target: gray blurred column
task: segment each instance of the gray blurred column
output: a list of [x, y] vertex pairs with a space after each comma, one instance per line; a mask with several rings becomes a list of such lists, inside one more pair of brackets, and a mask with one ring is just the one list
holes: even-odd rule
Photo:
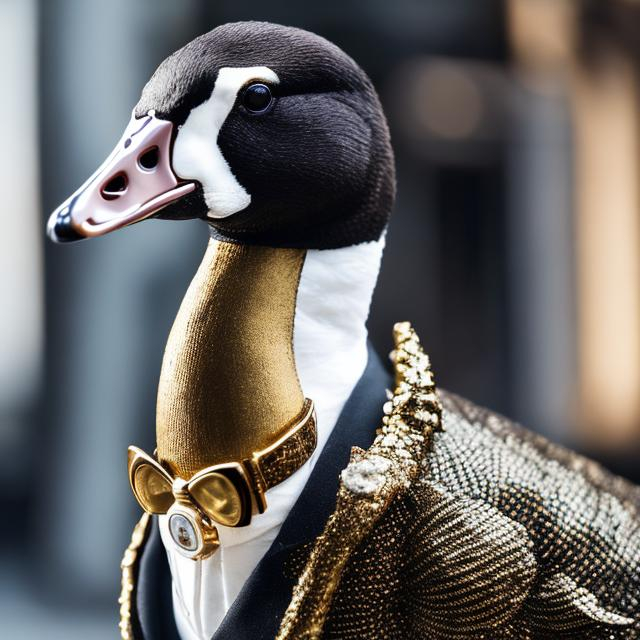
[[0, 191], [2, 198], [0, 209], [0, 302], [2, 309], [0, 316], [0, 478], [2, 482], [1, 497], [11, 502], [25, 495], [25, 484], [28, 480], [23, 473], [29, 445], [27, 424], [29, 408], [37, 396], [41, 373], [43, 344], [42, 257], [40, 238], [39, 183], [37, 155], [37, 13], [35, 0], [4, 0], [0, 5], [0, 76], [2, 80], [3, 98], [0, 102], [0, 120], [3, 124], [2, 140], [3, 152], [0, 156]]
[[511, 362], [515, 417], [529, 426], [556, 440], [566, 440], [571, 421], [576, 379], [575, 356], [572, 215], [571, 121], [566, 100], [559, 88], [540, 91], [516, 83], [514, 87], [508, 157], [508, 235], [511, 312]]

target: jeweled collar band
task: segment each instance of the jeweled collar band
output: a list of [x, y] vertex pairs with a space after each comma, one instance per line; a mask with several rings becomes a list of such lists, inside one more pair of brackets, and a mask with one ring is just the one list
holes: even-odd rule
[[253, 515], [264, 512], [267, 506], [265, 492], [285, 480], [302, 467], [316, 448], [317, 440], [316, 420], [313, 402], [306, 398], [301, 412], [284, 434], [268, 447], [240, 461], [233, 461], [212, 466], [199, 471], [187, 480], [174, 476], [160, 463], [137, 447], [130, 446], [128, 452], [128, 465], [129, 479], [134, 495], [146, 513], [169, 516], [169, 532], [181, 554], [193, 559], [203, 559], [214, 553], [219, 545], [216, 524], [233, 527], [249, 526]]

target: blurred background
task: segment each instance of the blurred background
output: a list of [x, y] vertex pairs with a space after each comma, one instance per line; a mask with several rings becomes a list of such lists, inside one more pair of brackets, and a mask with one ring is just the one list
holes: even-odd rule
[[333, 40], [361, 63], [375, 82], [388, 115], [397, 157], [399, 195], [370, 322], [371, 336], [381, 353], [390, 350], [392, 322], [411, 319], [431, 356], [440, 385], [524, 422], [529, 427], [594, 457], [617, 472], [640, 482], [640, 151], [638, 85], [640, 66], [640, 1], [620, 0], [327, 0], [321, 3], [288, 3], [281, 0], [0, 0], [0, 121], [4, 125], [0, 172], [2, 234], [0, 241], [0, 497], [5, 526], [0, 528], [0, 636], [4, 638], [116, 638], [119, 562], [138, 511], [127, 484], [125, 451], [131, 442], [153, 450], [155, 395], [164, 343], [176, 310], [208, 240], [204, 223], [149, 222], [91, 242], [59, 248], [44, 241], [46, 215], [94, 171], [119, 138], [146, 79], [165, 56], [199, 34], [229, 20], [262, 19], [308, 28]]

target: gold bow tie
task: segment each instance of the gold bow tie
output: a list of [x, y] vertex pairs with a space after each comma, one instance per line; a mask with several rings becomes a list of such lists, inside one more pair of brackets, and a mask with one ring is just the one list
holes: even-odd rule
[[252, 515], [264, 512], [267, 506], [265, 492], [290, 476], [307, 461], [315, 449], [317, 440], [315, 413], [312, 400], [306, 399], [300, 416], [292, 427], [272, 445], [239, 462], [223, 463], [203, 469], [187, 480], [174, 476], [157, 461], [138, 448], [131, 445], [128, 450], [128, 466], [129, 480], [135, 497], [143, 509], [150, 514], [169, 514], [169, 533], [182, 554], [193, 559], [205, 558], [213, 553], [219, 545], [215, 523], [231, 527], [247, 526], [251, 521]]

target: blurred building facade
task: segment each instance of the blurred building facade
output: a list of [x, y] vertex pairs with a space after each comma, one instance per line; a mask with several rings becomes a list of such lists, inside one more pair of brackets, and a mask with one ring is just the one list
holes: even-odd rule
[[0, 5], [3, 86], [8, 98], [0, 102], [9, 153], [2, 158], [3, 195], [0, 288], [5, 305], [0, 336], [0, 495], [5, 512], [18, 513], [21, 535], [5, 528], [0, 548], [0, 636], [6, 623], [13, 637], [114, 637], [119, 560], [137, 511], [125, 479], [126, 447], [131, 442], [153, 449], [155, 394], [164, 342], [182, 296], [202, 254], [207, 237], [204, 223], [151, 222], [87, 243], [61, 248], [45, 243], [44, 224], [48, 213], [94, 170], [118, 139], [145, 80], [166, 55], [202, 32], [228, 20], [263, 19], [308, 28], [336, 42], [364, 66], [376, 84], [388, 115], [397, 158], [399, 195], [370, 321], [371, 336], [380, 353], [390, 350], [392, 322], [410, 318], [422, 337], [441, 385], [521, 421], [553, 439], [590, 453], [636, 481], [640, 422], [640, 275], [638, 89], [640, 10], [633, 0], [397, 0], [354, 0], [316, 4], [244, 1], [168, 0], [4, 0]]

